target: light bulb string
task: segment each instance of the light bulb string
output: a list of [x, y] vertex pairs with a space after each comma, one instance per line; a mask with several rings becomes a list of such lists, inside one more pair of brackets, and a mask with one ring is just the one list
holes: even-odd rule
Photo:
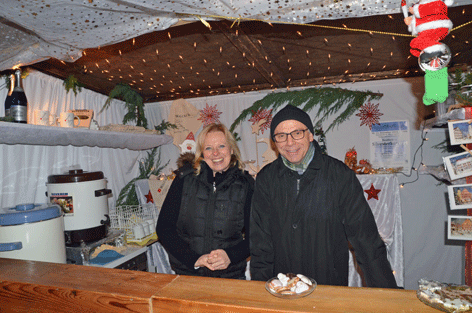
[[[418, 152], [420, 151], [420, 160], [419, 165], [420, 167], [423, 163], [423, 147], [424, 143], [426, 140], [427, 131], [425, 131], [425, 127], [426, 121], [423, 121], [422, 128], [421, 139], [422, 139], [421, 143], [416, 150], [413, 157], [412, 165], [411, 169], [415, 171], [416, 173], [416, 177], [413, 181], [407, 182], [401, 184], [402, 187], [407, 184], [410, 184], [416, 182], [419, 178], [419, 169], [415, 169], [414, 166]], [[407, 177], [411, 177], [413, 172], [414, 171], [410, 171], [410, 174], [406, 174], [401, 172], [399, 173]]]
[[[207, 15], [206, 18], [232, 20], [231, 29], [237, 22], [238, 26], [241, 21], [254, 21], [265, 22], [269, 24], [284, 24], [301, 26], [312, 27], [325, 28], [330, 29], [350, 31], [360, 32], [373, 33], [384, 35], [398, 36], [409, 37], [417, 37], [410, 34], [406, 34], [387, 32], [378, 31], [344, 27], [335, 26], [319, 25], [298, 23], [279, 21], [264, 20], [251, 18], [235, 17], [225, 16], [211, 15]], [[194, 17], [201, 21], [205, 26], [211, 29], [209, 23], [204, 20], [201, 15], [194, 14], [188, 13], [179, 13], [178, 16], [189, 16]], [[451, 29], [449, 33], [450, 33], [460, 28], [468, 25], [472, 23], [472, 21], [469, 21]]]

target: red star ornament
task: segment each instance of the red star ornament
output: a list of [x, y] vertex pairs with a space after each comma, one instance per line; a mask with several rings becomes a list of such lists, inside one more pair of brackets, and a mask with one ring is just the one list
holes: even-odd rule
[[370, 189], [364, 190], [368, 195], [368, 199], [366, 200], [370, 200], [372, 198], [379, 200], [378, 195], [381, 191], [381, 189], [375, 189], [375, 188], [372, 182]]
[[145, 194], [146, 199], [146, 203], [150, 203], [148, 202], [154, 203], [153, 198], [150, 190], [149, 192], [146, 196]]

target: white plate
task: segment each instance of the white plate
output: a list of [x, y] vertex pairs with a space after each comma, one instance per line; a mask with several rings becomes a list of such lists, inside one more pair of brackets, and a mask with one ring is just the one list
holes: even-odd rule
[[[311, 284], [313, 285], [309, 286], [309, 289], [301, 293], [285, 294], [278, 293], [272, 290], [269, 286], [269, 284], [274, 280], [279, 278], [275, 277], [268, 280], [265, 285], [266, 290], [271, 294], [277, 297], [287, 299], [295, 299], [307, 296], [313, 292], [317, 285], [316, 281], [314, 279], [307, 277], [313, 283]], [[295, 276], [296, 275], [292, 274], [286, 274], [291, 278]]]

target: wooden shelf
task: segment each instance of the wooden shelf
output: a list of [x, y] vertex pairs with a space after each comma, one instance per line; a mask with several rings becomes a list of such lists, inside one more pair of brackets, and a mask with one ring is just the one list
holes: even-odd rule
[[70, 145], [80, 147], [84, 146], [106, 148], [117, 148], [133, 150], [146, 150], [167, 144], [172, 143], [173, 139], [171, 136], [165, 135], [146, 134], [119, 132], [93, 130], [82, 128], [68, 128], [11, 123], [5, 122], [0, 122], [0, 144], [8, 144], [13, 145], [17, 144], [30, 145], [61, 146], [66, 146]]

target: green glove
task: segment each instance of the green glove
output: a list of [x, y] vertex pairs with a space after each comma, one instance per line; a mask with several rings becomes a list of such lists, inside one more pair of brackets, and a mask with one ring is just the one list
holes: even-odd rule
[[425, 69], [425, 92], [423, 98], [423, 103], [426, 105], [430, 105], [438, 102], [440, 103], [446, 101], [448, 94], [448, 67], [441, 68], [442, 69], [435, 71]]

